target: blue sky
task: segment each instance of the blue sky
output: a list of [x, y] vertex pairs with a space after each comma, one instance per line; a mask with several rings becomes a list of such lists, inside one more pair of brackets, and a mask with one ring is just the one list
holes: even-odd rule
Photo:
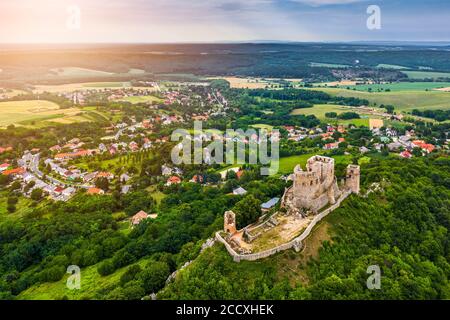
[[[0, 42], [205, 42], [265, 40], [320, 41], [384, 40], [433, 41], [448, 41], [450, 26], [450, 1], [446, 0], [302, 0], [128, 0], [22, 0], [8, 1], [2, 0], [0, 4]], [[366, 11], [369, 5], [378, 5], [381, 10], [381, 30], [368, 30], [366, 26], [368, 15]], [[80, 29], [71, 29], [66, 26], [70, 14], [66, 11], [69, 5], [77, 5], [81, 12]]]

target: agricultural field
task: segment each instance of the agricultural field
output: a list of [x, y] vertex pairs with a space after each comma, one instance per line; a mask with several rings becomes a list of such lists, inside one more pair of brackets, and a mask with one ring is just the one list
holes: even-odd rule
[[[357, 126], [369, 126], [369, 118], [377, 118], [379, 117], [361, 112], [360, 113], [360, 109], [353, 107], [337, 105], [329, 104], [318, 104], [311, 108], [304, 108], [296, 109], [291, 113], [294, 115], [315, 115], [318, 119], [326, 121], [330, 123], [342, 124], [344, 125], [353, 124]], [[346, 112], [356, 112], [364, 118], [358, 119], [343, 120], [339, 119], [331, 119], [326, 117], [325, 114], [331, 112], [335, 112], [338, 114]]]
[[311, 62], [309, 65], [312, 67], [316, 67], [333, 68], [347, 68], [351, 66], [347, 65], [339, 64], [327, 63], [323, 63]]
[[26, 101], [20, 101], [0, 102], [0, 127], [5, 127], [11, 124], [35, 128], [41, 128], [53, 123], [62, 124], [68, 124], [82, 122], [95, 122], [108, 120], [108, 116], [95, 110], [74, 108], [60, 109], [56, 103], [40, 100], [28, 100]]
[[26, 94], [26, 91], [13, 89], [6, 89], [0, 88], [0, 98], [6, 98], [8, 99], [16, 96], [22, 94]]
[[[130, 88], [132, 87], [131, 83], [127, 81], [122, 82], [94, 82], [74, 83], [58, 85], [36, 85], [33, 91], [35, 93], [49, 92], [52, 93], [59, 93], [79, 91], [91, 89], [94, 90], [111, 89], [126, 88]], [[156, 88], [146, 87], [133, 87], [138, 89], [155, 90], [156, 92]]]
[[410, 68], [398, 65], [384, 64], [380, 64], [375, 67], [377, 68], [382, 69], [386, 69], [401, 70], [405, 70]]
[[118, 101], [129, 102], [133, 104], [142, 103], [162, 103], [163, 101], [164, 100], [154, 96], [129, 96], [131, 97], [127, 97], [115, 100]]
[[63, 67], [61, 68], [56, 68], [50, 69], [51, 76], [55, 76], [67, 78], [73, 78], [106, 77], [128, 75], [141, 75], [146, 73], [145, 70], [140, 69], [132, 68], [126, 73], [117, 73], [79, 67]]
[[53, 73], [59, 76], [68, 77], [93, 77], [106, 76], [110, 76], [114, 75], [114, 73], [103, 71], [84, 68], [76, 67], [65, 67], [61, 68], [56, 68], [49, 70]]
[[11, 124], [20, 125], [36, 125], [40, 122], [51, 120], [53, 121], [62, 118], [71, 117], [81, 113], [80, 109], [74, 108], [64, 109], [60, 109], [58, 105], [52, 102], [39, 100], [31, 100], [29, 101], [20, 101], [0, 102], [0, 127], [5, 127]]
[[394, 105], [396, 109], [405, 112], [411, 111], [414, 109], [450, 109], [450, 92], [434, 91], [408, 91], [386, 92], [374, 92], [370, 93], [361, 91], [351, 90], [340, 88], [313, 88], [310, 90], [319, 90], [336, 96], [349, 97], [355, 97], [363, 99], [367, 99], [370, 103], [378, 105], [384, 104], [385, 105]]
[[237, 88], [244, 89], [242, 88], [255, 89], [263, 89], [272, 84], [270, 81], [257, 78], [251, 78], [229, 77], [225, 77], [221, 79], [223, 79], [229, 82], [231, 88]]
[[383, 91], [389, 90], [392, 91], [419, 91], [432, 90], [446, 88], [450, 87], [450, 82], [396, 82], [398, 83], [374, 84], [351, 85], [347, 88], [354, 89], [361, 91], [365, 91], [372, 90], [372, 92]]
[[403, 71], [401, 72], [405, 74], [411, 79], [433, 79], [446, 78], [450, 78], [450, 73], [439, 72], [425, 71]]

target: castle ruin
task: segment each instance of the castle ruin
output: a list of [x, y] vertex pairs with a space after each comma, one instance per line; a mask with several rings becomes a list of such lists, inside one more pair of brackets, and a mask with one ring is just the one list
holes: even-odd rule
[[291, 213], [296, 213], [309, 211], [316, 213], [322, 208], [329, 204], [334, 204], [341, 193], [336, 180], [334, 169], [334, 159], [321, 156], [315, 156], [308, 159], [305, 172], [299, 164], [295, 167], [293, 175], [293, 184], [291, 188], [287, 189], [284, 196], [282, 206], [286, 208]]
[[316, 155], [308, 159], [305, 170], [299, 165], [296, 166], [292, 175], [293, 185], [285, 190], [281, 203], [281, 210], [269, 216], [263, 216], [261, 222], [246, 227], [237, 231], [235, 214], [231, 211], [226, 211], [224, 215], [224, 238], [217, 232], [216, 237], [219, 241], [224, 243], [228, 250], [236, 259], [255, 260], [292, 247], [298, 251], [301, 246], [301, 241], [309, 234], [316, 223], [339, 206], [350, 193], [359, 194], [360, 190], [360, 167], [356, 165], [348, 165], [346, 171], [346, 177], [339, 186], [335, 174], [335, 162], [333, 158]]

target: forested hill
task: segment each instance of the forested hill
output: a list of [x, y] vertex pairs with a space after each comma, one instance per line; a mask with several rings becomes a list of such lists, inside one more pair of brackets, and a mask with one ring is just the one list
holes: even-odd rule
[[[235, 263], [222, 246], [218, 244], [202, 253], [192, 264], [180, 272], [175, 280], [159, 293], [158, 299], [450, 299], [450, 250], [449, 243], [450, 213], [450, 160], [446, 158], [408, 160], [392, 159], [372, 162], [362, 167], [362, 183], [366, 191], [369, 186], [379, 190], [369, 194], [367, 198], [353, 196], [321, 223], [307, 241], [303, 253], [287, 251], [261, 261]], [[367, 290], [367, 268], [371, 265], [378, 265], [381, 269], [381, 290]]]

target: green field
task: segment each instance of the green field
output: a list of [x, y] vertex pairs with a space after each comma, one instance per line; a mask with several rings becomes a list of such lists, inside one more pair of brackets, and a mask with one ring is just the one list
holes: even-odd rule
[[[310, 154], [298, 155], [281, 158], [279, 164], [279, 173], [283, 174], [287, 174], [292, 173], [296, 165], [300, 164], [304, 169], [307, 161], [310, 157], [321, 153], [312, 153]], [[331, 156], [335, 159], [335, 163], [338, 164], [342, 163], [345, 164], [351, 164], [351, 156], [341, 155], [339, 156]]]
[[[86, 300], [104, 297], [111, 289], [117, 286], [120, 280], [121, 275], [125, 272], [128, 266], [117, 270], [113, 274], [106, 276], [101, 276], [97, 271], [98, 264], [81, 269], [80, 290], [69, 290], [66, 285], [69, 275], [64, 276], [62, 280], [51, 283], [44, 283], [35, 285], [20, 293], [20, 294], [17, 298], [20, 300], [59, 300], [65, 297], [71, 300]], [[142, 259], [135, 264], [139, 264], [143, 269], [149, 261], [148, 259]]]
[[[82, 114], [81, 110], [77, 108], [62, 109], [55, 103], [49, 101], [37, 100], [28, 100], [26, 101], [18, 101], [0, 102], [0, 127], [4, 127], [12, 124], [30, 126], [40, 126], [46, 121], [53, 121], [57, 122], [60, 120], [63, 122], [76, 122], [75, 120], [71, 121], [70, 117], [77, 117]], [[85, 118], [83, 121], [87, 121]]]
[[271, 132], [273, 130], [273, 126], [272, 125], [262, 124], [256, 124], [251, 126], [252, 127], [256, 129], [264, 129], [268, 131], [269, 132]]
[[311, 90], [316, 90], [325, 92], [335, 96], [350, 97], [355, 97], [369, 100], [370, 103], [380, 105], [382, 104], [387, 105], [394, 105], [398, 110], [405, 111], [410, 111], [414, 109], [450, 109], [450, 92], [432, 91], [408, 91], [386, 92], [372, 92], [372, 93], [340, 88], [311, 88]]
[[316, 67], [333, 68], [346, 68], [350, 66], [348, 65], [339, 64], [327, 63], [323, 63], [311, 62], [309, 65], [312, 67]]
[[391, 91], [422, 91], [450, 87], [450, 82], [397, 82], [399, 83], [377, 84], [369, 84], [350, 86], [345, 86], [345, 88], [355, 89], [359, 91], [368, 91], [370, 88], [373, 92], [380, 91], [384, 91], [388, 89]]
[[376, 68], [383, 69], [387, 69], [400, 70], [409, 69], [406, 67], [398, 65], [384, 64], [378, 64]]
[[163, 101], [162, 99], [152, 96], [129, 96], [131, 97], [127, 97], [120, 99], [116, 100], [119, 101], [129, 102], [133, 104], [142, 103], [147, 103], [149, 102], [154, 103], [152, 102], [158, 103], [162, 103]]
[[411, 79], [433, 79], [446, 78], [450, 78], [450, 73], [441, 72], [423, 71], [403, 71], [401, 72], [405, 74]]
[[[376, 116], [364, 115], [364, 113], [360, 113], [358, 109], [353, 107], [337, 105], [329, 104], [318, 104], [311, 108], [307, 108], [295, 109], [292, 113], [292, 115], [315, 115], [319, 119], [330, 123], [339, 124], [345, 124], [343, 125], [353, 124], [357, 126], [369, 126], [369, 117], [373, 118], [377, 118]], [[327, 118], [325, 114], [331, 112], [335, 112], [338, 114], [346, 112], [356, 112], [361, 114], [365, 118], [357, 119], [344, 120]]]

